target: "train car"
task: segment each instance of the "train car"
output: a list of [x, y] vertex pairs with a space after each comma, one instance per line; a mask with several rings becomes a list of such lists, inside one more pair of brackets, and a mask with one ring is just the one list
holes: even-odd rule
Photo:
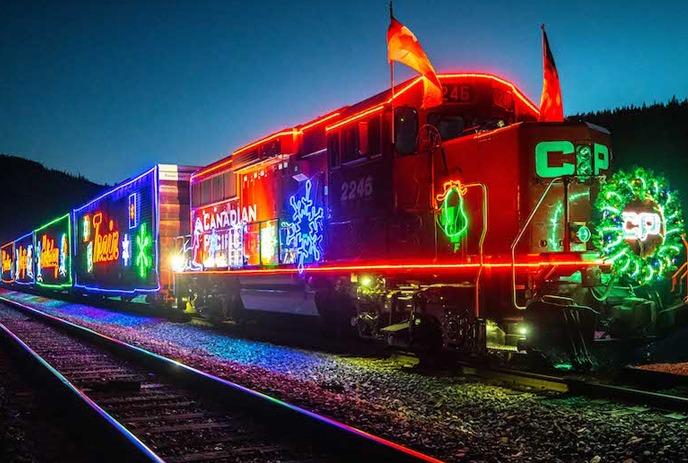
[[[481, 350], [488, 344], [512, 348], [526, 337], [525, 308], [531, 301], [545, 302], [553, 313], [570, 313], [586, 319], [588, 298], [578, 298], [572, 288], [598, 285], [605, 266], [591, 244], [592, 206], [600, 180], [609, 172], [612, 151], [609, 131], [586, 123], [539, 123], [537, 107], [510, 81], [486, 73], [440, 74], [444, 92], [443, 105], [422, 109], [423, 78], [415, 78], [354, 105], [344, 107], [309, 122], [271, 134], [192, 174], [191, 234], [186, 240], [187, 264], [176, 276], [178, 304], [218, 318], [242, 318], [254, 310], [318, 316], [330, 327], [352, 324], [360, 336], [378, 338], [405, 348]], [[529, 329], [546, 322], [530, 316]], [[564, 329], [582, 330], [578, 322], [565, 324]], [[585, 339], [593, 335], [586, 327]]]
[[85, 294], [107, 297], [118, 296], [125, 300], [130, 300], [138, 296], [145, 296], [149, 302], [163, 303], [172, 294], [172, 259], [176, 252], [174, 237], [188, 232], [189, 196], [189, 178], [195, 167], [159, 164], [138, 176], [123, 182], [89, 202], [72, 211], [74, 257], [72, 262], [74, 291]]

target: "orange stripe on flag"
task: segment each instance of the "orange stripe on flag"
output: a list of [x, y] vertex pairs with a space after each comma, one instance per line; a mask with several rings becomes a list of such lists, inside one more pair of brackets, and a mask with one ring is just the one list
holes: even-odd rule
[[423, 77], [424, 88], [423, 107], [425, 108], [438, 105], [442, 103], [442, 89], [441, 84], [431, 63], [420, 43], [414, 34], [404, 25], [392, 17], [387, 33], [388, 59], [389, 62], [399, 62], [419, 72]]

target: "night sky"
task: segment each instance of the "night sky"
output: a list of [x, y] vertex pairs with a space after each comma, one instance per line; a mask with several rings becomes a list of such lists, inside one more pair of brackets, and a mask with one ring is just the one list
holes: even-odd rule
[[[232, 149], [278, 129], [303, 122], [342, 105], [353, 103], [384, 89], [389, 83], [385, 38], [388, 21], [387, 1], [295, 2], [166, 1], [162, 2], [40, 2], [0, 0], [0, 153], [18, 154], [99, 182], [115, 183], [157, 162], [204, 165], [228, 154]], [[635, 1], [561, 2], [547, 0], [527, 2], [484, 2], [395, 0], [395, 15], [418, 36], [438, 71], [489, 71], [513, 80], [538, 103], [542, 77], [539, 23], [545, 22], [562, 82], [565, 110], [567, 114], [688, 96], [688, 2]], [[400, 77], [412, 75], [397, 66]]]

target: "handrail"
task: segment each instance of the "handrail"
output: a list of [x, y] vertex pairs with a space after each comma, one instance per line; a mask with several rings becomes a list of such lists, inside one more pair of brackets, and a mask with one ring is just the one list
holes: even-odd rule
[[512, 298], [513, 306], [517, 309], [522, 310], [526, 308], [525, 306], [520, 306], [517, 301], [516, 288], [516, 263], [515, 250], [523, 235], [530, 224], [536, 213], [539, 209], [554, 183], [562, 180], [562, 177], [557, 177], [552, 179], [543, 192], [540, 198], [528, 217], [512, 244], [511, 247], [511, 253], [512, 261], [511, 265], [512, 271]]
[[480, 264], [475, 281], [475, 302], [474, 313], [477, 319], [480, 314], [480, 303], [479, 299], [480, 293], [479, 284], [483, 268], [484, 260], [484, 242], [486, 237], [488, 224], [488, 191], [487, 186], [483, 183], [475, 182], [473, 183], [465, 184], [463, 188], [480, 187], [482, 191], [482, 212], [483, 220], [481, 234], [479, 242], [479, 258]]

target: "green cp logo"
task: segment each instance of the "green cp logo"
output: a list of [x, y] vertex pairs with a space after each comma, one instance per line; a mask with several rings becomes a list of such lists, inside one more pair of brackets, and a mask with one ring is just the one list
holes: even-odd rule
[[609, 169], [609, 150], [606, 145], [595, 143], [591, 146], [587, 144], [581, 144], [574, 146], [573, 142], [562, 140], [556, 141], [540, 141], [535, 148], [535, 161], [536, 173], [539, 177], [548, 178], [577, 175], [584, 177], [599, 175], [600, 171]]

